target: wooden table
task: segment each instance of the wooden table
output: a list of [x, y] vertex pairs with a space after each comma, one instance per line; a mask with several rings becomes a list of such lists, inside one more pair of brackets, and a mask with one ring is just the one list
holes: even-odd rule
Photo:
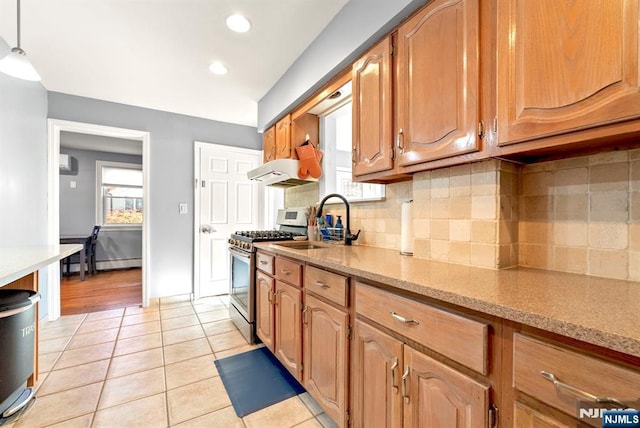
[[75, 236], [60, 236], [60, 244], [81, 244], [83, 247], [79, 253], [80, 259], [80, 280], [83, 281], [85, 280], [86, 258], [86, 253], [87, 245], [91, 237], [83, 236], [85, 237]]

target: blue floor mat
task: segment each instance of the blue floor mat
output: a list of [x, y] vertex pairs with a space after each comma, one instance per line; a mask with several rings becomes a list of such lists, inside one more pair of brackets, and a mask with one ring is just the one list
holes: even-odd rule
[[214, 361], [233, 406], [237, 416], [242, 417], [259, 410], [304, 392], [304, 388], [297, 381], [280, 363], [265, 346], [254, 350]]

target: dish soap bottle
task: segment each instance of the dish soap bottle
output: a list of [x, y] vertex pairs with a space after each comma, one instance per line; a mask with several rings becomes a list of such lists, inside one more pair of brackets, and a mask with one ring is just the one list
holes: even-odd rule
[[340, 215], [337, 215], [337, 218], [335, 226], [337, 238], [338, 239], [342, 240], [344, 237], [344, 232], [342, 220]]

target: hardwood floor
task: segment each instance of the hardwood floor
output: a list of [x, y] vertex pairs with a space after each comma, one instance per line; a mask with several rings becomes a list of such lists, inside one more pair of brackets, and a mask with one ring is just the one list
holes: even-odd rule
[[100, 271], [91, 276], [87, 275], [85, 281], [81, 281], [78, 273], [66, 276], [61, 281], [61, 314], [66, 315], [86, 313], [138, 305], [142, 303], [142, 268], [133, 268], [122, 270]]

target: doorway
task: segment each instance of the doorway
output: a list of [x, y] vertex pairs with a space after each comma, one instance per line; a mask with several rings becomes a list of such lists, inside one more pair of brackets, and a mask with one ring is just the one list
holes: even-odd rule
[[[150, 136], [148, 132], [83, 123], [49, 119], [48, 124], [49, 137], [48, 146], [48, 184], [49, 188], [48, 197], [48, 240], [50, 245], [59, 244], [61, 232], [60, 225], [60, 159], [61, 139], [63, 133], [78, 134], [84, 134], [88, 136], [113, 138], [120, 140], [134, 140], [137, 145], [141, 143], [143, 187], [142, 192], [142, 201], [148, 201], [150, 192], [149, 185], [149, 152]], [[56, 320], [60, 315], [61, 308], [60, 299], [60, 268], [58, 264], [53, 264], [47, 270], [47, 284], [49, 295], [49, 303], [48, 312], [50, 320]], [[148, 281], [149, 275], [148, 244], [149, 214], [148, 205], [142, 221], [142, 306], [148, 306], [149, 300]]]
[[198, 142], [194, 142], [194, 170], [195, 178], [194, 207], [194, 297], [196, 298], [229, 293], [229, 284], [230, 258], [227, 247], [227, 242], [231, 234], [237, 230], [255, 230], [263, 227], [263, 185], [248, 179], [246, 173], [260, 165], [262, 160], [262, 151]]

